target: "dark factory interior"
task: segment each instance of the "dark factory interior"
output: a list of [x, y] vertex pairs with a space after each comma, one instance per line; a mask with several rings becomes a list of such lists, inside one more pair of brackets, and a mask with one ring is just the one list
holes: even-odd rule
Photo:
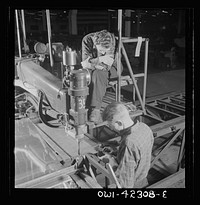
[[[119, 9], [50, 9], [13, 9], [14, 18], [15, 60], [15, 108], [14, 185], [16, 189], [24, 188], [59, 189], [95, 188], [99, 190], [96, 195], [100, 198], [106, 195], [100, 188], [118, 188], [140, 188], [142, 194], [134, 197], [165, 198], [170, 196], [169, 188], [187, 189], [185, 179], [185, 160], [188, 158], [184, 142], [192, 141], [193, 136], [188, 136], [185, 131], [186, 93], [186, 71], [193, 68], [189, 63], [191, 55], [186, 55], [191, 44], [190, 15], [193, 10], [188, 8], [141, 8]], [[121, 105], [128, 114], [126, 118], [122, 117], [114, 121], [120, 113], [114, 113], [111, 121], [107, 112], [113, 112], [107, 108]], [[115, 68], [116, 76], [112, 77], [112, 68]], [[109, 39], [109, 48], [103, 47]], [[117, 192], [113, 192], [109, 197], [115, 197]], [[151, 136], [152, 148], [150, 144], [148, 136]], [[156, 189], [160, 188], [160, 193], [156, 195]], [[116, 167], [112, 164], [113, 160], [117, 163]], [[137, 143], [130, 148], [130, 143]], [[126, 134], [128, 129], [133, 133]], [[145, 173], [145, 178], [140, 177]]]

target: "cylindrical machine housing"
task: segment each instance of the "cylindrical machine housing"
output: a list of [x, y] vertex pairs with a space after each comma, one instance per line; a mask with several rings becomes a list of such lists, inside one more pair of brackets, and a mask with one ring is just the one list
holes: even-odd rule
[[85, 108], [85, 104], [88, 93], [89, 95], [88, 83], [87, 74], [88, 74], [86, 70], [78, 69], [80, 70], [72, 70], [70, 76], [69, 81], [70, 79], [70, 85], [69, 90], [68, 92], [71, 97], [70, 105], [71, 103], [70, 115], [73, 116], [74, 120], [74, 125], [75, 125], [77, 130], [77, 134], [84, 134], [81, 132], [85, 132], [83, 128], [83, 125], [86, 125], [87, 119], [87, 109]]
[[76, 51], [63, 51], [63, 65], [68, 66], [73, 66], [77, 65], [77, 55]]

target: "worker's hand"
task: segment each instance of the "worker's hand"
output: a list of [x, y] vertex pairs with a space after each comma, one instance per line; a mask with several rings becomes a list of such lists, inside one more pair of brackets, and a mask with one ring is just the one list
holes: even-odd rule
[[111, 155], [106, 153], [107, 154], [105, 154], [101, 156], [99, 156], [99, 159], [103, 160], [105, 158], [109, 159], [110, 157], [111, 159]]
[[115, 159], [112, 155], [108, 154], [106, 154], [98, 158], [100, 159], [105, 163], [110, 163], [111, 166], [114, 167], [112, 166], [117, 166], [118, 165]]
[[89, 59], [89, 63], [90, 63], [95, 66], [95, 65], [99, 64], [99, 58], [98, 57], [96, 58], [91, 58]]
[[107, 69], [105, 67], [99, 64], [98, 64], [94, 66], [96, 69], [100, 70]]
[[92, 67], [91, 63], [89, 61], [90, 57], [87, 58], [87, 59], [81, 62], [82, 67], [85, 68], [91, 69]]
[[113, 66], [112, 65], [114, 61], [113, 57], [111, 56], [113, 55], [107, 55], [99, 57], [99, 60], [100, 62], [105, 64], [109, 66]]

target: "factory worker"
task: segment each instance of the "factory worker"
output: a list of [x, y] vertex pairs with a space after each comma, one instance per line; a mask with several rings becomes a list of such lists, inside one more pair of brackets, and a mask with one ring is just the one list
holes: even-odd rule
[[117, 77], [117, 73], [116, 50], [116, 40], [114, 35], [106, 30], [101, 31], [88, 34], [83, 38], [82, 43], [82, 64], [81, 62], [83, 68], [88, 68], [91, 73], [91, 81], [89, 89], [89, 95], [87, 99], [87, 106], [91, 109], [89, 110], [90, 114], [89, 121], [97, 123], [101, 120], [100, 110], [102, 103], [103, 98], [105, 94], [107, 86], [108, 86], [109, 78]]
[[104, 157], [107, 157], [110, 161], [111, 167], [112, 165], [116, 176], [122, 188], [141, 188], [148, 184], [147, 179], [147, 175], [150, 168], [152, 149], [154, 141], [152, 130], [144, 123], [138, 121], [134, 123], [134, 122], [130, 116], [126, 106], [119, 102], [113, 102], [106, 107], [102, 114], [103, 121], [107, 121], [109, 128], [119, 133], [121, 139], [118, 151], [116, 156], [112, 156], [108, 155]]

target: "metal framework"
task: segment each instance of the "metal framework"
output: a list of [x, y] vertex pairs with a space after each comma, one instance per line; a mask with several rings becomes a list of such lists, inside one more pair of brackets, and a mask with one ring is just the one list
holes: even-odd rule
[[[142, 42], [145, 42], [145, 47], [144, 66], [144, 73], [134, 74], [129, 61], [128, 56], [123, 44], [126, 43], [139, 43], [139, 38], [134, 38], [122, 37], [122, 10], [118, 10], [118, 44], [117, 61], [118, 79], [116, 83], [117, 84], [116, 95], [116, 99], [117, 101], [121, 101], [121, 80], [122, 82], [123, 78], [121, 75], [121, 51], [125, 59], [129, 72], [133, 86], [133, 91], [136, 91], [137, 96], [141, 105], [142, 110], [144, 114], [146, 114], [145, 105], [146, 93], [147, 75], [148, 55], [148, 47], [149, 39], [147, 38], [142, 38]], [[139, 78], [140, 77], [144, 77], [143, 86], [143, 91], [142, 98], [137, 84], [137, 78]], [[135, 92], [133, 92], [133, 100], [135, 100]], [[127, 80], [128, 79], [123, 79], [125, 80]]]
[[[151, 117], [157, 116], [156, 120], [162, 120], [164, 121], [160, 123], [151, 127], [153, 131], [155, 136], [155, 140], [163, 135], [171, 133], [172, 137], [167, 139], [165, 143], [164, 142], [165, 146], [160, 151], [154, 158], [152, 161], [151, 167], [155, 164], [158, 159], [159, 159], [169, 146], [173, 143], [180, 137], [182, 138], [178, 155], [177, 164], [177, 171], [179, 170], [181, 166], [181, 162], [184, 156], [185, 142], [185, 107], [179, 107], [177, 102], [181, 102], [181, 103], [185, 104], [185, 100], [183, 92], [179, 94], [176, 94], [158, 99], [154, 101], [151, 101], [147, 102], [146, 106], [147, 108], [147, 112], [151, 112]], [[173, 99], [178, 99], [177, 101], [173, 101]]]

